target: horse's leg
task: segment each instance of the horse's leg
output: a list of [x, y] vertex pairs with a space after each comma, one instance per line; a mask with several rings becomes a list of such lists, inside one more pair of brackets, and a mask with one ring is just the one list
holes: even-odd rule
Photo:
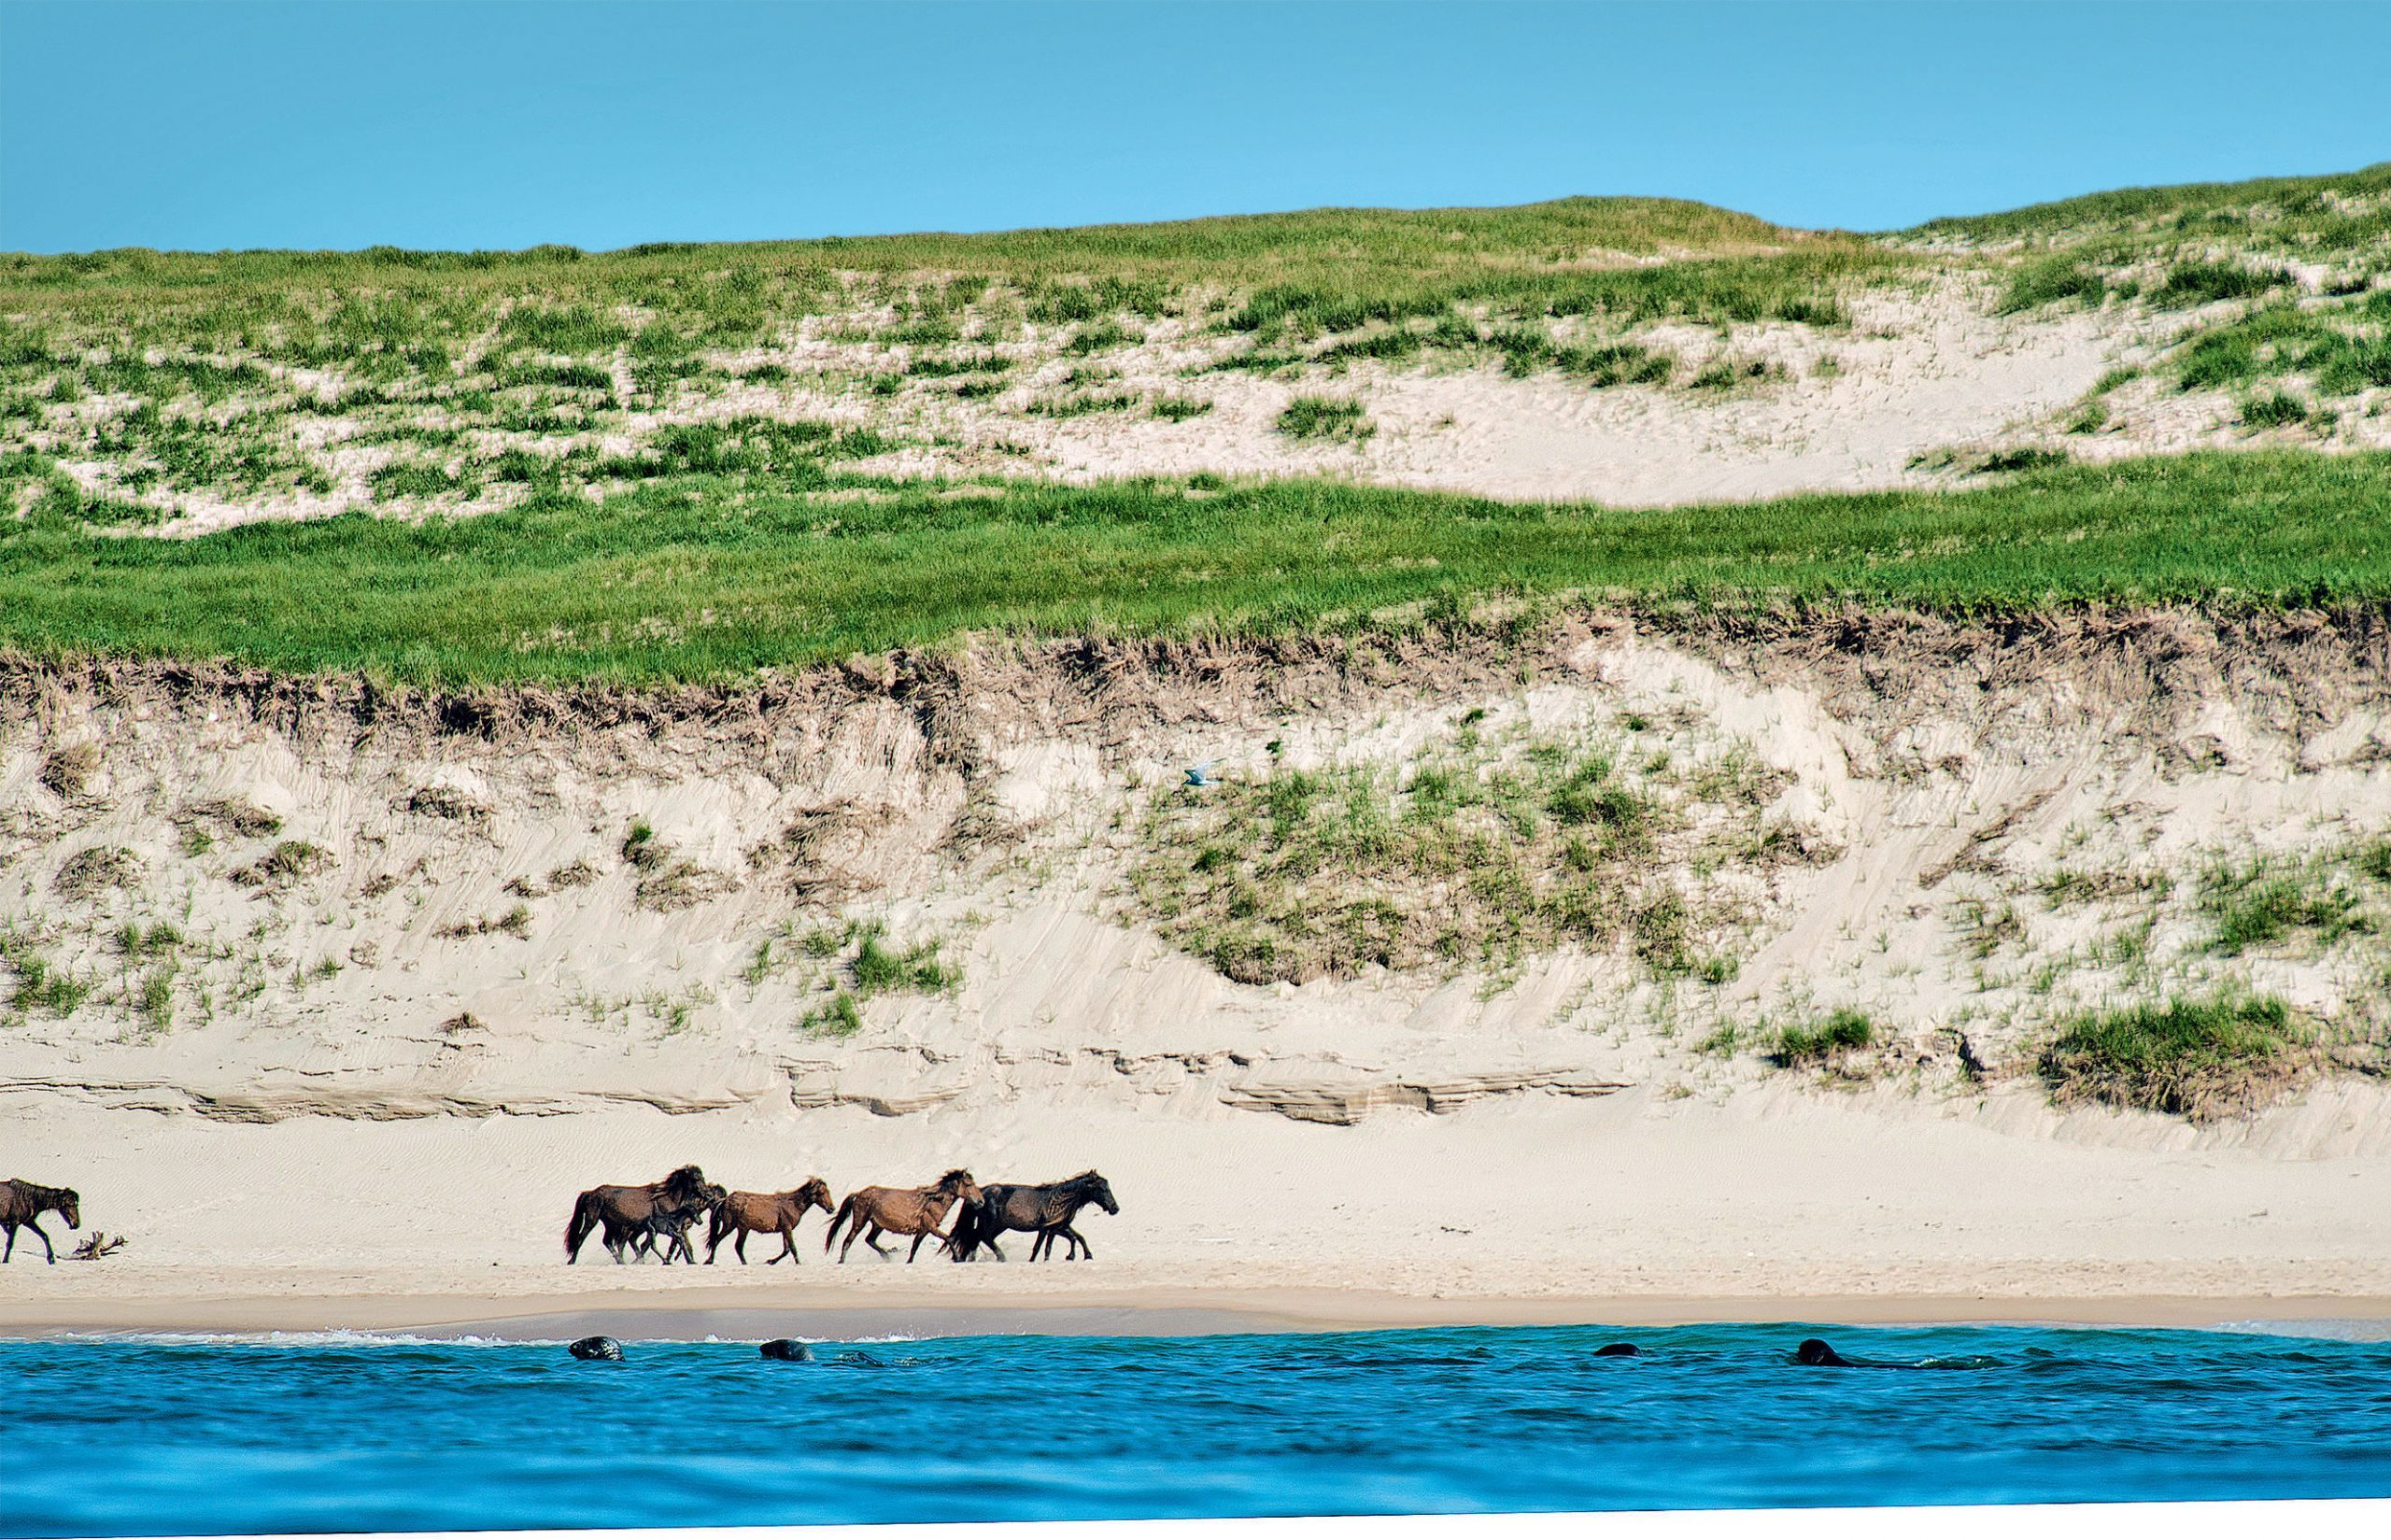
[[878, 1237], [885, 1232], [882, 1225], [875, 1222], [870, 1224], [869, 1232], [864, 1237], [867, 1244], [884, 1260], [892, 1258], [894, 1254], [888, 1249], [881, 1245]]
[[773, 1264], [785, 1258], [801, 1266], [801, 1260], [795, 1244], [795, 1225], [792, 1222], [779, 1232], [784, 1241], [784, 1251], [769, 1260], [768, 1264]]
[[1000, 1264], [1007, 1260], [1001, 1250], [995, 1237], [995, 1234], [992, 1230], [981, 1241]]
[[48, 1262], [54, 1266], [55, 1261], [54, 1248], [50, 1245], [50, 1239], [38, 1222], [38, 1215], [25, 1222], [26, 1225], [44, 1244]]
[[744, 1252], [744, 1243], [750, 1233], [743, 1222], [738, 1228], [734, 1248], [738, 1260], [743, 1267], [747, 1262]]
[[18, 1226], [17, 1222], [13, 1220], [6, 1222], [6, 1251], [0, 1251], [0, 1263], [6, 1263], [12, 1255]]
[[914, 1262], [923, 1244], [932, 1235], [936, 1233], [932, 1228], [916, 1233], [906, 1259], [908, 1264]]
[[1061, 1232], [1078, 1249], [1075, 1254], [1067, 1256], [1067, 1260], [1092, 1259], [1094, 1250], [1078, 1232], [1068, 1222], [1061, 1227]]
[[853, 1245], [861, 1234], [865, 1223], [863, 1217], [859, 1214], [855, 1215], [848, 1227], [844, 1242], [841, 1247], [839, 1254], [839, 1262], [843, 1264]]
[[1041, 1229], [1036, 1233], [1029, 1254], [1029, 1260], [1034, 1263], [1041, 1260], [1045, 1252], [1051, 1249], [1052, 1232]]

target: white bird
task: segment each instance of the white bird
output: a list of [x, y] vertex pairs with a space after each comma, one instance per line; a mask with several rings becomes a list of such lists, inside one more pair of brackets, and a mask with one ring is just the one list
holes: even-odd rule
[[1185, 770], [1183, 783], [1186, 786], [1196, 787], [1208, 786], [1219, 784], [1217, 780], [1209, 773], [1211, 767], [1216, 761], [1207, 760]]

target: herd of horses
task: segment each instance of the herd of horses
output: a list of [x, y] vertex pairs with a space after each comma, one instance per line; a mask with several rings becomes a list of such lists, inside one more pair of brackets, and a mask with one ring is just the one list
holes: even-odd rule
[[[956, 1262], [971, 1261], [982, 1249], [1004, 1262], [997, 1236], [1007, 1232], [1032, 1234], [1031, 1261], [1050, 1256], [1057, 1237], [1066, 1243], [1066, 1261], [1093, 1256], [1093, 1249], [1073, 1225], [1082, 1209], [1091, 1204], [1117, 1216], [1119, 1207], [1106, 1180], [1093, 1169], [1052, 1184], [977, 1183], [967, 1169], [951, 1169], [930, 1185], [910, 1188], [869, 1186], [853, 1191], [834, 1208], [828, 1186], [818, 1177], [781, 1193], [730, 1192], [708, 1180], [692, 1164], [654, 1183], [601, 1186], [579, 1194], [564, 1234], [567, 1262], [574, 1262], [593, 1233], [617, 1264], [662, 1251], [662, 1262], [697, 1261], [689, 1232], [700, 1219], [706, 1222], [706, 1263], [713, 1264], [724, 1240], [734, 1239], [734, 1253], [743, 1264], [749, 1235], [778, 1235], [783, 1249], [766, 1262], [799, 1261], [795, 1233], [800, 1221], [815, 1208], [831, 1216], [824, 1242], [826, 1255], [845, 1229], [838, 1258], [843, 1263], [858, 1237], [884, 1259], [893, 1253], [880, 1243], [884, 1234], [913, 1237], [909, 1264], [933, 1236]], [[57, 1261], [50, 1238], [38, 1222], [43, 1213], [58, 1212], [70, 1231], [80, 1227], [79, 1196], [75, 1191], [12, 1179], [0, 1181], [0, 1226], [7, 1237], [0, 1263], [12, 1259], [18, 1230], [25, 1227], [43, 1242], [49, 1263]]]
[[661, 1254], [662, 1264], [697, 1261], [689, 1232], [701, 1220], [706, 1222], [706, 1263], [711, 1265], [727, 1238], [743, 1264], [749, 1235], [777, 1235], [783, 1249], [766, 1262], [800, 1261], [795, 1236], [799, 1222], [815, 1208], [831, 1216], [824, 1241], [825, 1254], [836, 1244], [842, 1264], [858, 1238], [884, 1259], [894, 1254], [880, 1243], [884, 1235], [913, 1237], [906, 1261], [916, 1260], [925, 1241], [934, 1237], [955, 1262], [971, 1261], [982, 1249], [1004, 1262], [997, 1237], [1007, 1231], [1032, 1234], [1031, 1261], [1051, 1255], [1056, 1238], [1066, 1242], [1066, 1261], [1093, 1256], [1093, 1250], [1072, 1222], [1090, 1203], [1113, 1215], [1120, 1210], [1107, 1181], [1093, 1169], [1051, 1184], [978, 1183], [965, 1169], [952, 1169], [929, 1185], [909, 1188], [869, 1186], [853, 1191], [834, 1208], [828, 1186], [818, 1176], [785, 1193], [727, 1192], [691, 1164], [653, 1183], [600, 1186], [579, 1194], [563, 1236], [568, 1264], [575, 1261], [593, 1234], [616, 1263]]

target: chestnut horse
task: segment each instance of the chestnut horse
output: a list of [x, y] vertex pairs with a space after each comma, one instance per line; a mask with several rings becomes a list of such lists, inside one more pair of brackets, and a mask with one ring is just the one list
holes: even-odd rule
[[1067, 1260], [1076, 1259], [1082, 1250], [1092, 1258], [1092, 1249], [1071, 1225], [1081, 1208], [1091, 1203], [1116, 1216], [1120, 1210], [1107, 1181], [1091, 1169], [1056, 1183], [1042, 1185], [987, 1184], [977, 1200], [967, 1202], [952, 1229], [949, 1249], [956, 1261], [968, 1261], [983, 1245], [1001, 1262], [1005, 1260], [995, 1237], [1006, 1230], [1035, 1233], [1030, 1260], [1051, 1253], [1052, 1241], [1059, 1235], [1068, 1240]]
[[751, 1233], [777, 1233], [784, 1241], [783, 1252], [767, 1260], [768, 1266], [785, 1258], [802, 1264], [793, 1239], [798, 1223], [815, 1206], [828, 1214], [833, 1210], [828, 1184], [818, 1175], [789, 1192], [773, 1194], [734, 1192], [714, 1209], [709, 1225], [707, 1264], [714, 1264], [720, 1243], [735, 1230], [734, 1252], [744, 1265], [744, 1241]]
[[877, 1241], [883, 1232], [913, 1236], [913, 1245], [906, 1259], [910, 1264], [917, 1255], [924, 1240], [934, 1236], [944, 1243], [951, 1236], [937, 1227], [956, 1200], [972, 1201], [979, 1199], [980, 1188], [966, 1169], [951, 1169], [931, 1186], [910, 1189], [868, 1187], [848, 1194], [834, 1214], [825, 1242], [826, 1254], [838, 1237], [840, 1224], [853, 1219], [838, 1258], [842, 1264], [858, 1236], [884, 1259], [892, 1254]]
[[57, 1211], [71, 1230], [79, 1229], [79, 1196], [73, 1189], [47, 1187], [18, 1179], [0, 1180], [0, 1228], [6, 1228], [6, 1251], [0, 1251], [0, 1263], [11, 1259], [17, 1232], [21, 1225], [31, 1229], [44, 1243], [48, 1262], [54, 1266], [55, 1255], [50, 1237], [36, 1221], [45, 1212]]
[[[603, 1228], [602, 1244], [618, 1264], [624, 1263], [625, 1247], [636, 1244], [644, 1254], [659, 1232], [667, 1236], [667, 1262], [673, 1254], [672, 1237], [693, 1219], [710, 1212], [728, 1196], [724, 1189], [706, 1180], [698, 1166], [679, 1167], [659, 1183], [601, 1186], [579, 1194], [563, 1238], [570, 1265], [592, 1232]], [[688, 1251], [685, 1238], [677, 1250]]]

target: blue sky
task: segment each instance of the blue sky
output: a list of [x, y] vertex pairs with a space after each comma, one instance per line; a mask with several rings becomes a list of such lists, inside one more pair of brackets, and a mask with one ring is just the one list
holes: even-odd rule
[[2391, 6], [1905, 4], [249, 4], [0, 2], [0, 248], [507, 247], [1071, 224], [1350, 204], [1418, 206], [1518, 203], [1571, 193], [1653, 193], [1697, 198], [1794, 224], [1878, 229], [2116, 186], [2344, 169], [2391, 157]]

